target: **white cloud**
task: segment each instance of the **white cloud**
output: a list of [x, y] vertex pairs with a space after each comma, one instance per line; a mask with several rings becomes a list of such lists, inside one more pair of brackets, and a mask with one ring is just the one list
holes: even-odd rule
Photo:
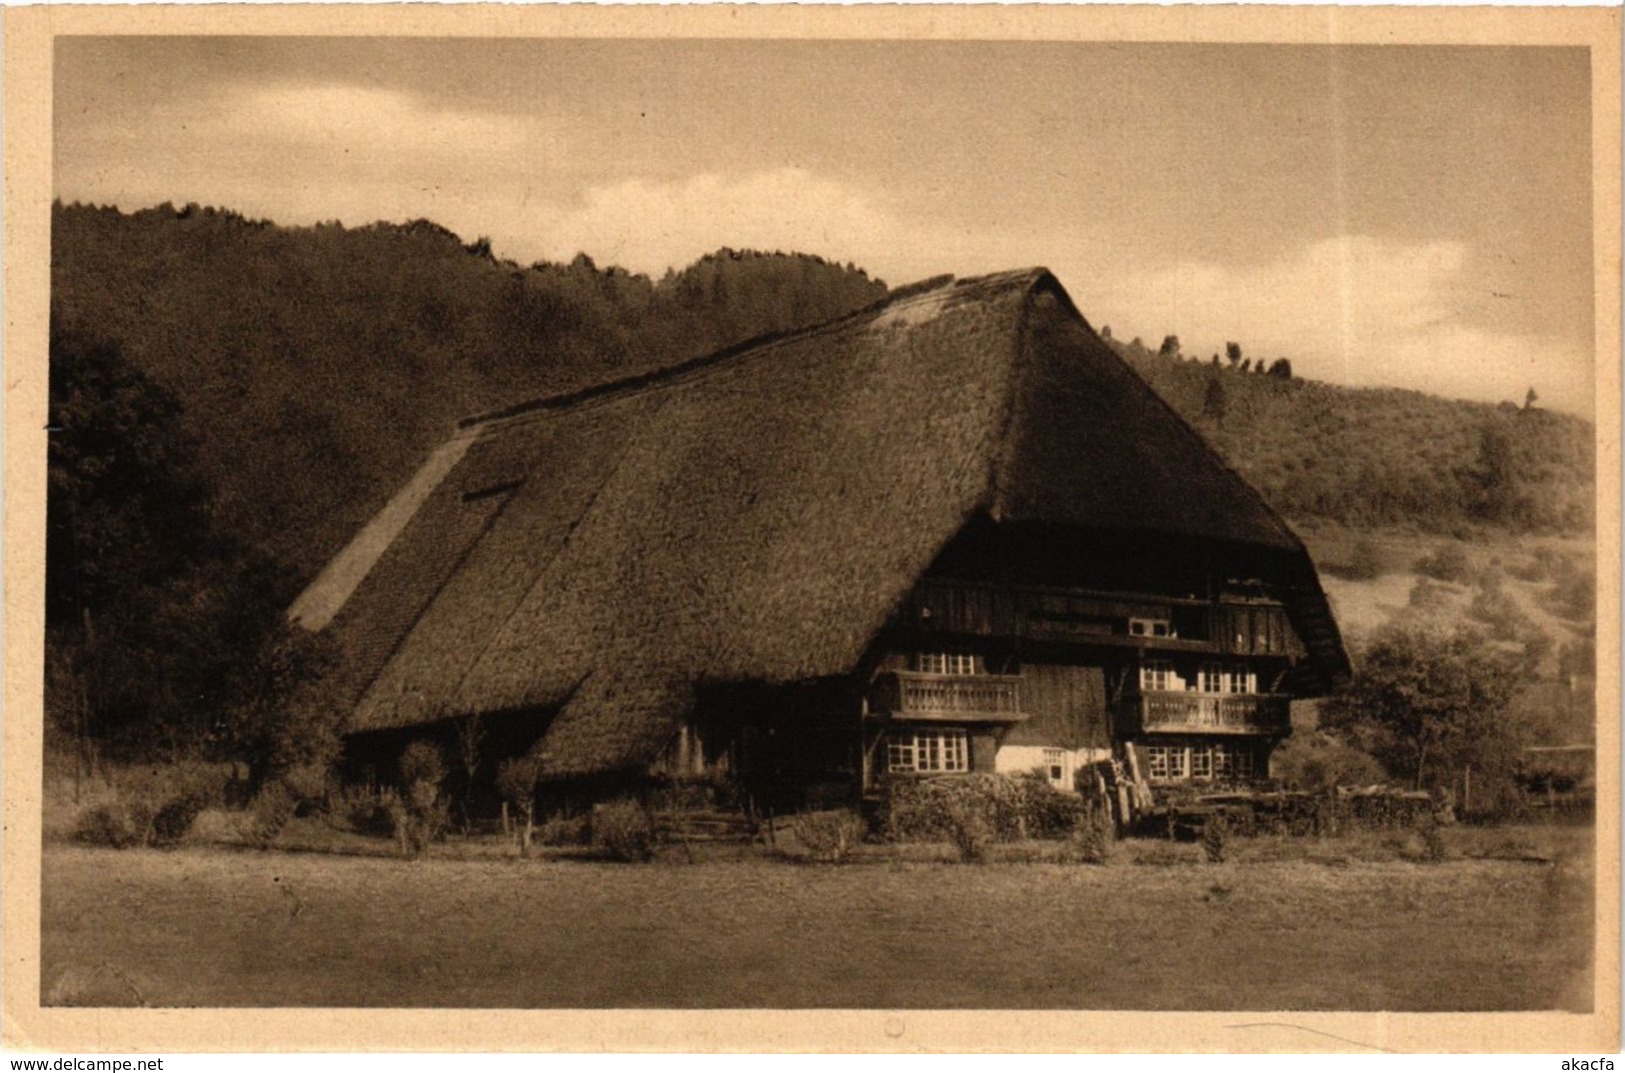
[[1453, 397], [1521, 401], [1528, 386], [1534, 385], [1546, 404], [1589, 415], [1594, 405], [1590, 352], [1555, 338], [1493, 330], [1490, 303], [1510, 300], [1471, 277], [1469, 249], [1459, 242], [1406, 243], [1355, 235], [1325, 239], [1292, 256], [1248, 267], [1187, 260], [1154, 270], [1122, 266], [1122, 251], [1090, 250], [1089, 237], [1064, 223], [1045, 233], [964, 229], [894, 213], [880, 195], [794, 167], [734, 177], [707, 173], [670, 183], [632, 180], [592, 189], [578, 206], [526, 213], [537, 257], [563, 260], [584, 249], [597, 260], [655, 274], [722, 246], [808, 251], [863, 266], [897, 284], [939, 272], [971, 273], [1049, 263], [1094, 324], [1115, 323], [1121, 335], [1178, 333], [1188, 354], [1209, 354], [1235, 339], [1254, 358], [1290, 357], [1299, 374], [1346, 384], [1407, 387]]
[[1235, 339], [1249, 355], [1269, 359], [1289, 357], [1299, 373], [1340, 383], [1410, 387], [1455, 397], [1520, 400], [1532, 384], [1548, 404], [1583, 413], [1592, 410], [1591, 354], [1557, 338], [1486, 329], [1491, 302], [1517, 300], [1497, 293], [1468, 275], [1468, 249], [1455, 241], [1411, 244], [1347, 235], [1316, 243], [1297, 255], [1260, 265], [1239, 267], [1192, 261], [1113, 277], [1091, 269], [1088, 293], [1073, 293], [1096, 323], [1116, 323], [1118, 334], [1157, 333], [1147, 344], [1155, 347], [1163, 334], [1178, 334], [1187, 354], [1210, 354]]
[[657, 275], [670, 265], [683, 265], [720, 246], [819, 253], [834, 258], [855, 259], [897, 232], [897, 223], [866, 193], [799, 168], [788, 167], [733, 177], [710, 173], [667, 183], [635, 179], [589, 189], [577, 206], [539, 208], [527, 213], [539, 257], [563, 259], [585, 250], [599, 261]]

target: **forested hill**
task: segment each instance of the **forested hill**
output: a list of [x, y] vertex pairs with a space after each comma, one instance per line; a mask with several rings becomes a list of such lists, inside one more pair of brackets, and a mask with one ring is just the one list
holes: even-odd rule
[[1594, 426], [1580, 418], [1510, 401], [1498, 405], [1446, 399], [1408, 390], [1351, 388], [1292, 377], [1287, 363], [1255, 364], [1235, 349], [1235, 360], [1189, 359], [1166, 345], [1158, 351], [1109, 339], [1113, 347], [1287, 518], [1298, 520], [1325, 519], [1356, 529], [1390, 526], [1464, 537], [1485, 529], [1514, 533], [1588, 533], [1594, 522]]
[[601, 270], [585, 255], [568, 264], [519, 265], [494, 258], [485, 239], [470, 243], [426, 220], [403, 225], [284, 227], [213, 209], [160, 207], [128, 214], [109, 208], [57, 205], [53, 213], [52, 312], [56, 324], [110, 342], [138, 369], [173, 394], [196, 447], [202, 480], [214, 490], [213, 516], [232, 536], [268, 551], [296, 589], [370, 516], [459, 417], [699, 355], [759, 335], [817, 323], [879, 300], [887, 288], [858, 270], [806, 256], [720, 251], [658, 282], [614, 268]]

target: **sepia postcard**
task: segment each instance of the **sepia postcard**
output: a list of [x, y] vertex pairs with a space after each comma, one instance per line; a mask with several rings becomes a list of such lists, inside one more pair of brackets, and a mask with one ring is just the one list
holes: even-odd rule
[[1619, 8], [295, 6], [14, 7], [5, 11], [5, 1038], [14, 1051], [746, 1051], [1617, 1052], [1619, 1045]]

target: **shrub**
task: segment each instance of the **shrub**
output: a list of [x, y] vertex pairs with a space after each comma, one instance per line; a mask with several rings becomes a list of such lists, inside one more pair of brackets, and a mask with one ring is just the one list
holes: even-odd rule
[[1374, 580], [1382, 576], [1386, 571], [1386, 565], [1380, 550], [1374, 542], [1363, 536], [1354, 541], [1345, 570], [1347, 577], [1356, 580]]
[[546, 846], [579, 846], [587, 844], [590, 839], [590, 825], [588, 817], [581, 815], [572, 816], [556, 815], [547, 819], [535, 828], [535, 840]]
[[1448, 858], [1447, 850], [1441, 831], [1441, 825], [1430, 820], [1420, 825], [1419, 830], [1423, 843], [1423, 857], [1430, 862], [1441, 862]]
[[431, 844], [442, 839], [450, 824], [449, 801], [439, 795], [438, 790], [430, 784], [421, 781], [413, 784], [411, 791], [405, 795], [394, 795], [387, 804], [403, 854], [410, 857], [421, 856]]
[[1081, 863], [1094, 864], [1103, 864], [1109, 859], [1115, 845], [1112, 821], [1109, 809], [1104, 802], [1093, 802], [1085, 805], [1080, 819], [1073, 830], [1068, 846], [1070, 856]]
[[1416, 561], [1414, 567], [1417, 573], [1441, 581], [1460, 584], [1466, 583], [1473, 575], [1472, 563], [1462, 546], [1454, 543], [1443, 543]]
[[94, 806], [81, 813], [77, 820], [74, 835], [75, 839], [86, 844], [122, 849], [145, 844], [148, 839], [151, 817], [141, 806], [123, 802], [112, 802]]
[[402, 785], [409, 787], [418, 782], [426, 782], [437, 787], [444, 780], [447, 770], [441, 751], [431, 743], [419, 740], [410, 742], [403, 751], [398, 764]]
[[887, 808], [884, 821], [885, 836], [890, 840], [902, 842], [913, 841], [936, 841], [948, 838], [948, 823], [946, 815], [946, 796], [938, 787], [937, 782], [908, 779], [893, 779], [887, 787]]
[[398, 764], [403, 789], [392, 809], [403, 854], [410, 856], [422, 855], [431, 843], [441, 838], [449, 825], [449, 802], [441, 795], [441, 785], [448, 772], [441, 750], [426, 741], [414, 741], [405, 748]]
[[945, 810], [948, 837], [963, 863], [980, 863], [986, 860], [990, 845], [994, 839], [995, 831], [986, 814], [986, 809], [969, 796], [952, 799]]
[[199, 815], [211, 803], [209, 797], [203, 793], [194, 791], [185, 793], [167, 802], [159, 808], [153, 816], [151, 826], [151, 839], [154, 845], [174, 845], [179, 843], [190, 830]]
[[318, 763], [305, 763], [289, 769], [278, 780], [294, 799], [297, 807], [326, 811], [330, 798], [330, 785], [332, 781], [332, 769], [326, 765]]
[[399, 806], [399, 796], [390, 788], [374, 789], [357, 787], [345, 790], [342, 797], [343, 813], [352, 830], [359, 834], [384, 837], [396, 837], [396, 813]]
[[1086, 804], [1079, 795], [1065, 793], [1055, 788], [1042, 773], [1034, 773], [1014, 780], [1017, 790], [1017, 837], [1045, 839], [1063, 839], [1069, 837], [1084, 818], [1087, 810]]
[[497, 768], [497, 788], [504, 801], [516, 808], [523, 820], [523, 827], [518, 834], [521, 855], [528, 855], [531, 844], [535, 805], [536, 787], [541, 771], [539, 761], [531, 755], [502, 761]]
[[1318, 793], [1340, 786], [1368, 786], [1384, 782], [1387, 777], [1381, 765], [1367, 753], [1323, 731], [1318, 730], [1307, 733], [1296, 733], [1286, 739], [1271, 756], [1271, 773], [1286, 789]]
[[1223, 812], [1215, 812], [1207, 817], [1201, 832], [1201, 842], [1204, 854], [1209, 863], [1222, 863], [1230, 834], [1228, 820]]
[[836, 863], [846, 860], [855, 846], [860, 843], [867, 833], [867, 825], [858, 814], [849, 809], [804, 814], [796, 819], [794, 829], [797, 838], [815, 860]]
[[1563, 566], [1558, 578], [1543, 601], [1548, 610], [1560, 618], [1574, 622], [1588, 622], [1596, 615], [1596, 578], [1594, 570], [1575, 566], [1569, 559], [1560, 560]]
[[293, 817], [298, 805], [297, 798], [278, 780], [265, 785], [255, 799], [251, 811], [246, 833], [250, 841], [261, 849], [268, 849]]
[[1515, 600], [1500, 587], [1496, 579], [1478, 589], [1468, 609], [1468, 615], [1486, 626], [1491, 637], [1498, 640], [1515, 641], [1532, 626], [1531, 620], [1524, 614]]
[[1408, 607], [1423, 613], [1436, 613], [1444, 610], [1448, 605], [1447, 594], [1449, 590], [1437, 582], [1427, 577], [1420, 577], [1413, 585], [1408, 598]]
[[1081, 819], [1085, 807], [1081, 798], [1056, 790], [1040, 775], [1010, 776], [978, 773], [921, 780], [897, 779], [889, 786], [885, 829], [887, 837], [895, 841], [926, 841], [953, 840], [955, 827], [963, 825], [964, 817], [972, 811], [980, 816], [989, 839], [1066, 838]]
[[593, 810], [591, 822], [591, 844], [595, 850], [613, 859], [629, 862], [647, 861], [652, 858], [654, 847], [653, 825], [646, 810], [635, 801], [623, 799], [598, 805]]

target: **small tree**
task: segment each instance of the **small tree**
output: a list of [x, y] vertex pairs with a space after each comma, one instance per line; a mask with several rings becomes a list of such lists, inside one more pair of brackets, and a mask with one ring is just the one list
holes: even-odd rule
[[1167, 359], [1173, 359], [1177, 360], [1180, 354], [1181, 347], [1178, 335], [1166, 335], [1160, 346], [1158, 353], [1160, 357]]
[[399, 764], [407, 823], [402, 835], [403, 849], [413, 855], [423, 852], [431, 842], [443, 833], [445, 820], [445, 804], [440, 790], [446, 776], [446, 765], [440, 749], [426, 741], [414, 741], [403, 751]]
[[1533, 409], [1539, 397], [1532, 385], [1527, 391], [1523, 407], [1523, 411], [1528, 411]]
[[[1364, 652], [1349, 688], [1327, 707], [1328, 724], [1354, 734], [1393, 774], [1408, 776], [1418, 789], [1432, 783], [1450, 784], [1458, 767], [1471, 763], [1476, 770], [1503, 766], [1515, 756], [1521, 728], [1503, 716], [1522, 683], [1523, 668], [1518, 654], [1493, 645], [1473, 630], [1441, 633], [1436, 626], [1395, 625], [1377, 634]], [[1441, 779], [1434, 774], [1441, 768], [1449, 772]]]
[[463, 828], [465, 833], [471, 828], [473, 799], [481, 758], [480, 750], [485, 734], [481, 717], [476, 713], [463, 720], [458, 727], [458, 756], [464, 776], [464, 781], [461, 805]]
[[1279, 358], [1268, 367], [1268, 376], [1290, 381], [1293, 376], [1292, 366], [1290, 360], [1285, 358]]
[[1227, 410], [1227, 402], [1226, 393], [1222, 384], [1217, 377], [1212, 377], [1208, 381], [1204, 394], [1202, 417], [1221, 427]]
[[233, 754], [248, 762], [250, 789], [256, 793], [269, 782], [282, 780], [295, 771], [325, 774], [337, 759], [342, 748], [341, 730], [344, 714], [322, 686], [322, 675], [335, 659], [335, 646], [329, 635], [312, 633], [291, 626], [262, 648], [240, 692], [242, 699], [228, 721]]
[[1228, 361], [1232, 367], [1238, 366], [1242, 359], [1242, 349], [1240, 344], [1229, 340], [1225, 345], [1225, 353]]
[[1349, 561], [1346, 568], [1349, 577], [1356, 580], [1374, 580], [1382, 576], [1386, 571], [1386, 564], [1381, 551], [1373, 541], [1363, 536], [1356, 539], [1351, 547]]
[[1468, 510], [1483, 521], [1504, 523], [1514, 521], [1519, 498], [1517, 467], [1511, 440], [1503, 425], [1491, 422], [1481, 427], [1478, 455], [1474, 463], [1460, 475]]
[[497, 772], [497, 788], [505, 802], [513, 806], [523, 820], [523, 827], [519, 840], [521, 856], [529, 856], [533, 832], [536, 790], [540, 777], [540, 763], [534, 756], [524, 756], [503, 761], [499, 764]]

